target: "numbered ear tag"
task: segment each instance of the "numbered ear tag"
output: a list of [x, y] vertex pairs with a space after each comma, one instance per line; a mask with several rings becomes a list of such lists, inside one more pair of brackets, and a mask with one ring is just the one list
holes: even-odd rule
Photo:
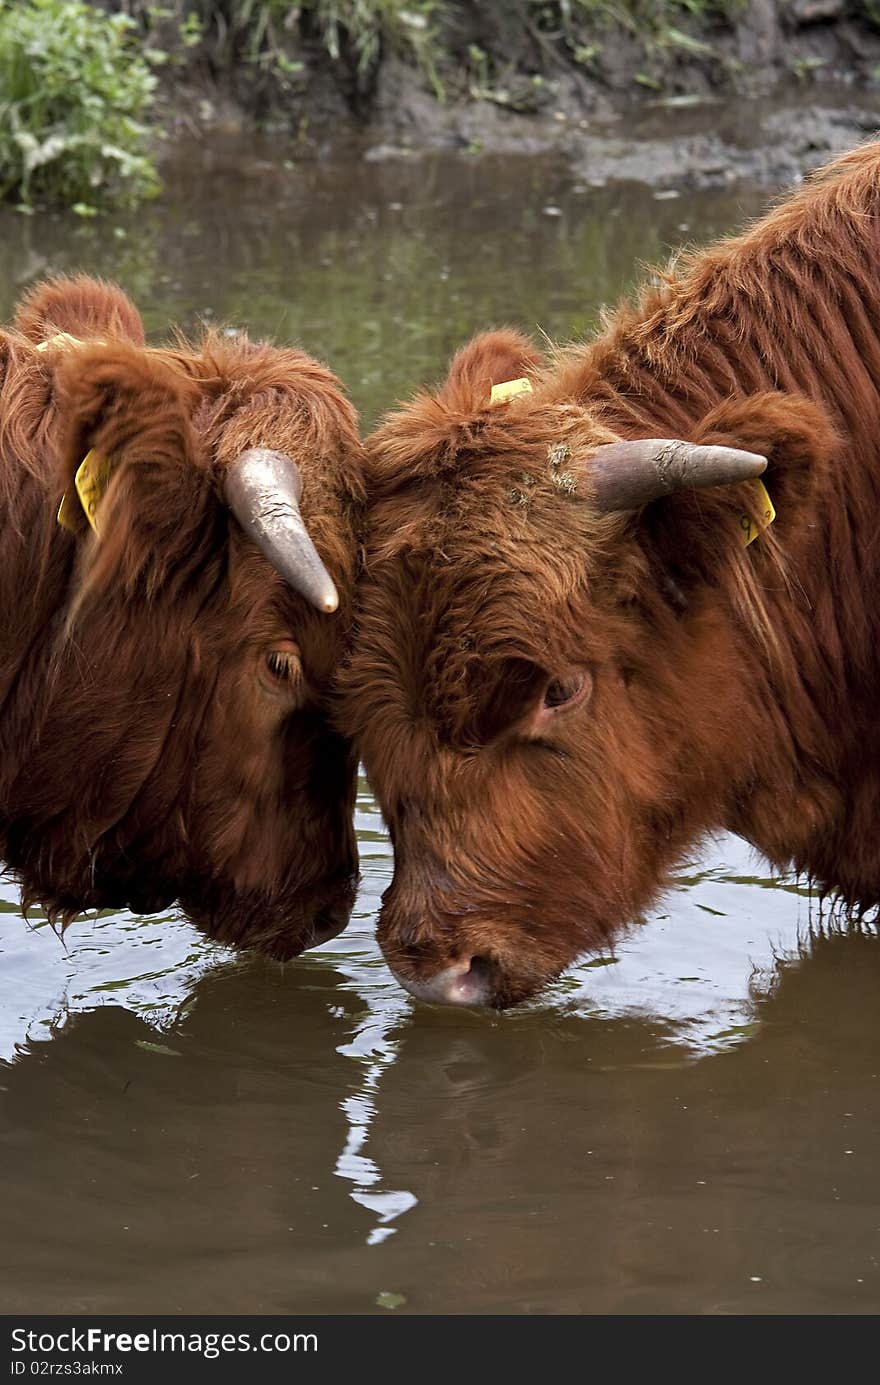
[[[94, 532], [99, 535], [98, 512], [100, 503], [105, 493], [114, 469], [112, 460], [91, 449], [74, 475], [74, 485], [81, 508]], [[68, 493], [63, 497], [57, 513], [57, 522], [74, 534], [78, 531], [79, 525], [76, 500]]]
[[763, 483], [759, 479], [750, 483], [755, 489], [758, 497], [760, 513], [756, 519], [744, 512], [740, 518], [740, 534], [743, 545], [748, 546], [776, 519], [776, 511], [771, 499]]
[[57, 522], [72, 533], [77, 533], [81, 526], [80, 513], [84, 513], [93, 531], [98, 534], [98, 509], [113, 473], [113, 465], [110, 459], [91, 449], [76, 471], [74, 478], [76, 498], [68, 492], [62, 498], [57, 514]]
[[98, 508], [108, 486], [113, 470], [111, 459], [91, 449], [75, 473], [74, 483], [87, 519], [95, 533], [99, 534], [98, 517]]
[[499, 383], [492, 386], [489, 403], [494, 404], [506, 401], [521, 394], [534, 392], [531, 381], [525, 377]]

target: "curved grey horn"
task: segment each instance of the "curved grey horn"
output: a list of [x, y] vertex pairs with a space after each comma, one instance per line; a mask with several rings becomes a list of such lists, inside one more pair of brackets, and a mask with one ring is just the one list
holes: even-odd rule
[[756, 478], [766, 469], [766, 458], [754, 453], [722, 446], [700, 445], [672, 439], [644, 439], [605, 445], [598, 448], [589, 465], [589, 474], [595, 489], [595, 503], [602, 512], [635, 509], [681, 489], [699, 489]]
[[299, 507], [302, 491], [302, 481], [299, 466], [285, 454], [264, 448], [254, 448], [244, 452], [227, 468], [225, 483], [225, 500], [245, 531], [249, 533], [272, 565], [287, 582], [321, 611], [332, 614], [339, 606], [338, 593], [307, 532]]

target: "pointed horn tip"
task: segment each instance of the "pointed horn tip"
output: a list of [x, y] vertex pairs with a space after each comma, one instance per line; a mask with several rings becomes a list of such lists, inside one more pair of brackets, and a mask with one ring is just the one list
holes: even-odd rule
[[264, 448], [252, 448], [242, 453], [229, 464], [224, 480], [225, 501], [241, 526], [256, 543], [277, 573], [315, 608], [325, 614], [333, 614], [339, 607], [339, 598], [335, 585], [314, 546], [300, 512], [302, 483], [299, 465], [289, 455]]
[[320, 574], [315, 572], [302, 581], [302, 574], [289, 574], [282, 565], [276, 569], [284, 580], [317, 611], [327, 615], [335, 613], [339, 609], [340, 600], [336, 586], [329, 574], [324, 570]]
[[756, 476], [761, 474], [767, 469], [768, 461], [766, 456], [746, 450], [727, 447], [718, 447], [716, 451], [735, 458], [744, 468], [748, 469], [750, 474]]

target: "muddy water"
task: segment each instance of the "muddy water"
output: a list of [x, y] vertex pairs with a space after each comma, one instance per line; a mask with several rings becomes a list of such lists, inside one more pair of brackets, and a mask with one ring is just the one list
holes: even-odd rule
[[[880, 1309], [880, 1219], [875, 1177], [880, 1151], [880, 941], [873, 929], [845, 930], [791, 881], [772, 879], [741, 842], [724, 837], [683, 868], [675, 890], [609, 954], [577, 966], [539, 1004], [499, 1017], [416, 1008], [391, 980], [372, 939], [378, 901], [392, 871], [388, 840], [365, 785], [358, 810], [364, 881], [350, 931], [287, 969], [235, 957], [202, 941], [179, 917], [106, 916], [74, 926], [63, 946], [39, 917], [23, 922], [12, 886], [0, 886], [0, 1245], [0, 1311], [867, 1313]], [[96, 222], [2, 215], [4, 318], [19, 290], [43, 271], [80, 267], [119, 278], [142, 303], [151, 334], [203, 318], [303, 342], [339, 369], [368, 417], [419, 380], [437, 375], [447, 352], [475, 327], [504, 319], [564, 335], [588, 330], [643, 259], [657, 260], [682, 239], [710, 237], [760, 208], [766, 192], [663, 196], [636, 187], [597, 192], [544, 161], [422, 162], [299, 170], [236, 151], [195, 158], [172, 178], [167, 199], [134, 217]]]

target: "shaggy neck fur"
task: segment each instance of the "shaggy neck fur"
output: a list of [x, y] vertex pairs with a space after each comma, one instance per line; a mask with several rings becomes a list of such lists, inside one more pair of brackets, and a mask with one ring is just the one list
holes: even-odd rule
[[[733, 612], [742, 612], [745, 580], [754, 623], [734, 619], [729, 638], [738, 641], [736, 663], [741, 684], [733, 761], [726, 766], [732, 791], [722, 805], [724, 820], [782, 867], [791, 864], [854, 905], [880, 902], [880, 869], [871, 826], [880, 811], [880, 726], [876, 714], [880, 555], [876, 534], [880, 502], [880, 149], [870, 144], [836, 162], [752, 230], [705, 252], [695, 252], [632, 306], [616, 313], [591, 349], [568, 351], [546, 381], [547, 395], [582, 402], [617, 435], [700, 436], [769, 452], [768, 485], [780, 514], [776, 526], [745, 552], [715, 544], [706, 569], [714, 591], [726, 591]], [[671, 542], [676, 519], [658, 505], [644, 523], [674, 572], [690, 560]], [[709, 518], [710, 502], [693, 497], [669, 507], [681, 521], [674, 538], [679, 543]], [[782, 407], [756, 411], [753, 399], [768, 391], [782, 392]], [[760, 637], [758, 617], [772, 634], [772, 649]], [[809, 464], [798, 470], [791, 461], [810, 451]]]

